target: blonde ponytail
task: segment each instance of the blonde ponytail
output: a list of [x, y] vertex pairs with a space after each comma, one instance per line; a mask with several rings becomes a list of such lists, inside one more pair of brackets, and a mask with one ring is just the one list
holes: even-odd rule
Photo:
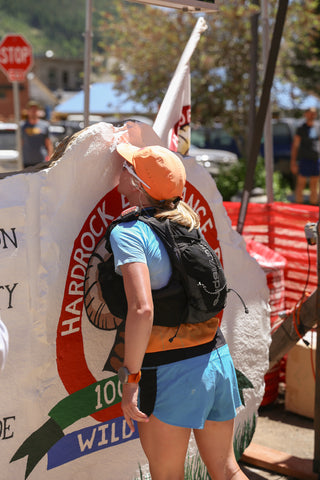
[[182, 225], [186, 227], [190, 230], [200, 227], [200, 220], [198, 214], [186, 203], [178, 198], [174, 198], [166, 200], [160, 201], [156, 200], [150, 196], [144, 191], [145, 195], [148, 199], [152, 206], [156, 208], [155, 218], [162, 219], [168, 219], [172, 221]]
[[161, 210], [155, 214], [155, 217], [160, 219], [163, 218], [167, 218], [170, 220], [180, 224], [186, 227], [190, 230], [194, 229], [194, 228], [198, 229], [200, 226], [200, 220], [198, 214], [185, 202], [180, 200], [176, 207], [174, 209], [166, 210]]

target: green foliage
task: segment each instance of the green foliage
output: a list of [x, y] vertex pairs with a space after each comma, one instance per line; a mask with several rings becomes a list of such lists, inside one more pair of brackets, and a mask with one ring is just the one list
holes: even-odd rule
[[222, 196], [224, 201], [230, 201], [232, 197], [238, 193], [243, 191], [246, 168], [246, 164], [243, 158], [241, 158], [238, 163], [236, 163], [230, 167], [221, 167], [218, 175], [215, 179], [218, 189]]
[[[120, 91], [126, 92], [130, 98], [147, 106], [161, 103], [184, 48], [195, 25], [198, 15], [169, 9], [163, 9], [131, 3], [124, 0], [95, 0], [93, 4], [92, 27], [93, 34], [92, 65], [95, 74], [105, 74], [106, 59], [116, 59], [112, 72]], [[220, 13], [204, 14], [208, 27], [201, 37], [191, 61], [192, 107], [192, 122], [210, 126], [217, 121], [223, 122], [224, 128], [232, 132], [236, 138], [247, 138], [249, 98], [250, 56], [252, 38], [250, 18], [256, 8], [257, 0], [228, 0], [219, 4]], [[58, 0], [30, 2], [30, 0], [0, 0], [1, 21], [0, 26], [0, 38], [9, 33], [22, 33], [32, 45], [35, 56], [45, 55], [46, 50], [53, 50], [56, 57], [68, 58], [73, 57], [82, 58], [84, 54], [84, 37], [86, 18], [86, 0], [74, 2], [67, 0]], [[277, 66], [277, 77], [298, 85], [309, 93], [320, 94], [319, 74], [320, 38], [320, 0], [301, 1], [290, 0]], [[269, 20], [271, 33], [275, 20], [279, 0], [269, 0]], [[258, 80], [258, 96], [262, 81], [262, 59], [260, 55], [258, 69], [261, 73]], [[293, 92], [293, 101], [298, 107], [299, 101], [295, 101]]]
[[233, 445], [236, 458], [238, 462], [244, 451], [248, 446], [251, 442], [256, 428], [256, 415], [257, 414], [253, 413], [251, 419], [249, 418], [238, 428], [235, 437], [234, 435], [234, 440]]
[[[199, 455], [197, 455], [190, 457], [189, 455], [185, 464], [185, 473], [184, 480], [212, 480], [208, 473], [206, 468], [201, 459]], [[139, 466], [140, 476], [138, 480], [151, 480], [150, 474], [144, 475], [143, 474], [140, 464]]]
[[[290, 0], [289, 5], [284, 34], [284, 38], [280, 52], [277, 71], [279, 76], [290, 82], [291, 81], [309, 94], [320, 95], [319, 75], [320, 73], [319, 63], [320, 57], [320, 0], [309, 0], [307, 3], [300, 0]], [[292, 98], [293, 104], [299, 104], [299, 100], [293, 92]]]
[[210, 480], [211, 478], [208, 473], [206, 468], [201, 459], [199, 455], [195, 455], [197, 456], [189, 457], [188, 459], [185, 466], [185, 480]]
[[[250, 95], [249, 82], [251, 67], [250, 55], [252, 38], [250, 17], [256, 8], [253, 1], [239, 0], [229, 0], [219, 3], [220, 13], [205, 15], [208, 28], [202, 35], [190, 62], [192, 95], [191, 100], [192, 122], [208, 126], [217, 121], [222, 121], [225, 128], [233, 132], [234, 137], [246, 139], [247, 135], [248, 112]], [[117, 59], [113, 69], [119, 90], [127, 93], [130, 98], [149, 106], [155, 102], [160, 105], [176, 68], [182, 52], [196, 23], [197, 16], [172, 10], [159, 9], [154, 7], [110, 0], [110, 4], [115, 5], [114, 14], [102, 14], [100, 28], [101, 41], [98, 46], [105, 51], [107, 55]], [[320, 15], [313, 9], [315, 1], [305, 2], [293, 0], [289, 2], [288, 13], [277, 68], [277, 76], [286, 81], [291, 80], [297, 84], [298, 80], [293, 69], [293, 61], [303, 59], [311, 44], [310, 35], [315, 35], [319, 30]], [[270, 0], [269, 16], [270, 32], [274, 26], [279, 0]], [[258, 80], [258, 95], [260, 94], [263, 77], [262, 58], [260, 54], [258, 68], [260, 74]], [[319, 89], [318, 83], [313, 76], [308, 85], [310, 94], [312, 85]], [[314, 74], [318, 76], [319, 67], [314, 62], [311, 66]], [[310, 25], [314, 25], [315, 29], [310, 29]]]
[[[23, 34], [33, 47], [34, 55], [44, 55], [47, 49], [53, 50], [57, 57], [68, 58], [72, 57], [77, 58], [82, 57], [84, 53], [84, 39], [83, 34], [85, 30], [86, 4], [86, 0], [77, 0], [76, 3], [69, 0], [50, 0], [50, 2], [44, 0], [40, 0], [30, 3], [30, 0], [0, 0], [1, 23], [0, 26], [0, 38], [9, 33]], [[96, 51], [99, 38], [97, 31], [98, 15], [97, 11], [112, 11], [113, 7], [109, 3], [104, 0], [95, 0], [92, 18], [93, 29], [95, 33], [93, 40], [93, 46]]]
[[[215, 179], [218, 189], [222, 196], [224, 201], [230, 201], [233, 196], [242, 192], [244, 188], [245, 178], [247, 166], [245, 159], [241, 158], [239, 162], [230, 167], [222, 167], [218, 175]], [[289, 181], [279, 172], [275, 171], [273, 174], [273, 186], [274, 200], [277, 201], [286, 202], [288, 196], [291, 191]], [[259, 187], [265, 190], [266, 180], [266, 172], [264, 159], [259, 156], [255, 172], [254, 187]]]
[[[127, 92], [131, 99], [143, 102], [146, 107], [154, 103], [161, 104], [178, 62], [197, 20], [197, 16], [170, 10], [170, 11], [120, 2], [116, 2], [116, 10], [114, 15], [102, 15], [100, 28], [101, 40], [99, 45], [109, 55], [117, 59], [113, 69], [119, 90]], [[231, 127], [235, 136], [244, 136], [247, 118], [250, 60], [250, 5], [244, 6], [247, 2], [234, 0], [221, 7], [221, 14], [205, 16], [208, 28], [202, 35], [190, 62], [192, 91], [191, 99], [192, 118], [193, 122], [209, 125], [221, 118], [226, 129]], [[110, 36], [114, 39], [110, 45]]]

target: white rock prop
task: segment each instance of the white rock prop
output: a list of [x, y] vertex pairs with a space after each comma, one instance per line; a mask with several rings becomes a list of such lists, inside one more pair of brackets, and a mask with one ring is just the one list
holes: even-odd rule
[[[60, 158], [43, 169], [25, 171], [0, 179], [0, 245], [1, 267], [0, 304], [1, 316], [9, 331], [10, 349], [5, 369], [0, 376], [0, 432], [1, 444], [0, 479], [24, 479], [26, 474], [32, 480], [78, 479], [123, 480], [137, 478], [139, 464], [144, 469], [147, 462], [140, 445], [137, 433], [131, 434], [122, 416], [120, 406], [121, 392], [116, 374], [109, 367], [121, 357], [121, 344], [118, 337], [119, 321], [111, 316], [100, 298], [95, 275], [101, 244], [106, 227], [127, 205], [126, 199], [119, 195], [116, 188], [122, 162], [114, 147], [121, 138], [138, 146], [161, 144], [150, 126], [139, 123], [129, 122], [118, 128], [101, 122], [80, 132], [67, 147]], [[264, 273], [256, 261], [248, 255], [243, 238], [233, 231], [214, 181], [206, 171], [191, 158], [184, 158], [188, 179], [183, 198], [200, 213], [203, 234], [220, 255], [230, 287], [235, 289], [243, 298], [249, 310], [246, 315], [237, 294], [229, 293], [227, 306], [221, 316], [221, 325], [240, 375], [245, 407], [241, 407], [236, 422], [235, 447], [238, 457], [250, 442], [255, 429], [256, 413], [264, 393], [264, 375], [268, 367], [268, 349], [270, 341], [270, 322], [267, 302], [268, 292]]]

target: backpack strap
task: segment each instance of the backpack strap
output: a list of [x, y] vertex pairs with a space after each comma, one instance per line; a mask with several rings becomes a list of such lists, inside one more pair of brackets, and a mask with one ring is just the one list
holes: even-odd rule
[[[123, 211], [118, 218], [111, 223], [108, 227], [105, 235], [106, 241], [105, 247], [110, 253], [112, 252], [110, 240], [110, 236], [112, 231], [115, 226], [121, 223], [130, 221], [139, 220], [147, 224], [159, 237], [163, 243], [171, 261], [173, 267], [178, 271], [183, 287], [187, 294], [189, 294], [189, 284], [187, 274], [181, 259], [181, 251], [175, 239], [175, 236], [169, 219], [164, 220], [164, 221], [154, 218], [155, 209], [153, 207], [144, 209], [137, 206], [133, 206]], [[198, 230], [194, 230], [196, 239], [200, 239], [200, 234]]]
[[[153, 217], [140, 216], [139, 220], [149, 225], [152, 230], [157, 234], [163, 243], [165, 247], [172, 264], [172, 267], [176, 268], [180, 276], [181, 281], [185, 291], [189, 295], [189, 284], [186, 270], [182, 261], [180, 248], [175, 239], [170, 220], [168, 218], [164, 221], [159, 220]], [[197, 230], [197, 237], [201, 236]]]
[[107, 228], [105, 235], [106, 242], [105, 247], [109, 253], [113, 253], [112, 252], [110, 241], [110, 236], [112, 231], [115, 226], [121, 223], [126, 222], [133, 221], [138, 219], [141, 213], [141, 208], [137, 206], [133, 206], [123, 211], [118, 218], [112, 221], [112, 222]]

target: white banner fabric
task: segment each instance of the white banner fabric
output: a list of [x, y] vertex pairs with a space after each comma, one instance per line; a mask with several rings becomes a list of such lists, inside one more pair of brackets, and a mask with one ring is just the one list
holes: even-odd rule
[[187, 154], [190, 146], [191, 97], [190, 72], [189, 62], [202, 33], [207, 29], [207, 25], [203, 17], [200, 17], [197, 22], [182, 55], [178, 65], [170, 83], [154, 123], [153, 128], [166, 147], [183, 154]]

